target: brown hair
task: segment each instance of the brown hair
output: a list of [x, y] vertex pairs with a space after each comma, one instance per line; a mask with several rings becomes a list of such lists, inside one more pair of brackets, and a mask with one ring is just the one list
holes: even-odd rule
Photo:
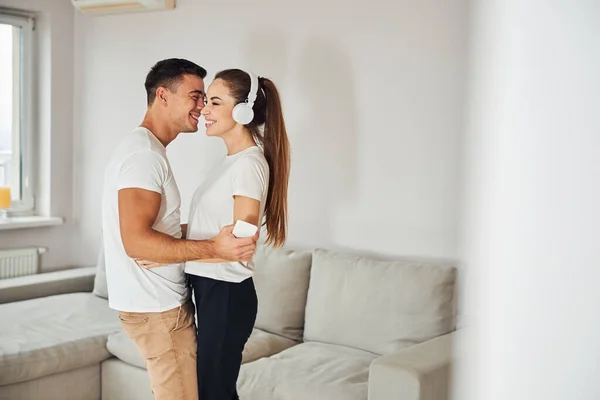
[[[279, 93], [274, 83], [269, 79], [260, 77], [259, 81], [258, 94], [253, 106], [254, 116], [253, 120], [245, 126], [250, 132], [257, 143], [263, 147], [265, 157], [268, 163], [270, 171], [270, 177], [264, 215], [267, 232], [266, 244], [271, 244], [275, 247], [281, 247], [285, 242], [287, 234], [287, 196], [290, 167], [290, 147], [282, 111]], [[251, 80], [249, 74], [239, 69], [227, 69], [216, 74], [215, 79], [221, 79], [229, 88], [237, 104], [245, 101], [250, 90]], [[261, 135], [261, 128], [264, 124], [264, 129]]]

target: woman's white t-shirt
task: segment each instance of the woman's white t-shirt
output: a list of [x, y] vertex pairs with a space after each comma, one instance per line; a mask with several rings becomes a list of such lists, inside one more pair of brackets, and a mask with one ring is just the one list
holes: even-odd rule
[[[226, 156], [208, 175], [207, 179], [198, 187], [193, 196], [188, 219], [187, 239], [202, 240], [210, 239], [216, 236], [224, 226], [233, 224], [234, 214], [234, 196], [242, 196], [255, 199], [260, 201], [259, 220], [261, 222], [267, 197], [269, 178], [269, 167], [262, 150], [257, 146], [254, 146], [230, 156]], [[253, 275], [253, 265], [250, 261], [247, 266], [239, 262], [217, 263], [205, 263], [189, 261], [185, 263], [185, 272], [193, 275], [202, 276], [218, 280], [239, 283]]]

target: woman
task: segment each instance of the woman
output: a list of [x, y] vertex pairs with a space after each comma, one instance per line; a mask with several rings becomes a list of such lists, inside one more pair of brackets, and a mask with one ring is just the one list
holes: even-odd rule
[[[186, 238], [199, 240], [212, 238], [225, 226], [242, 220], [258, 226], [266, 226], [266, 243], [278, 247], [283, 245], [286, 239], [287, 221], [287, 193], [290, 164], [289, 143], [284, 122], [278, 90], [271, 80], [257, 77], [238, 69], [230, 69], [219, 72], [207, 90], [206, 104], [201, 113], [206, 120], [206, 135], [222, 138], [227, 148], [227, 155], [211, 172], [195, 193], [191, 203]], [[207, 400], [223, 400], [238, 399], [236, 387], [244, 346], [252, 331], [257, 313], [257, 298], [253, 281], [253, 263], [215, 262], [187, 262], [185, 269], [194, 292], [198, 324], [197, 339], [197, 366], [199, 399]]]

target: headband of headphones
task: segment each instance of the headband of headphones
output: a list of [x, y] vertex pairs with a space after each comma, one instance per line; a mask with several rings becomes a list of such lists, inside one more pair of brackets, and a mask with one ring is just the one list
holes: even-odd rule
[[258, 79], [258, 77], [254, 74], [252, 72], [246, 71], [246, 72], [250, 77], [251, 83], [250, 90], [247, 97], [246, 102], [250, 108], [252, 108], [257, 97], [259, 84]]

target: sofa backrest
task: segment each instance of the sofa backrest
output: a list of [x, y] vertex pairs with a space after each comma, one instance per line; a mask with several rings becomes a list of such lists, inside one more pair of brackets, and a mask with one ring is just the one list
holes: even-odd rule
[[305, 319], [304, 340], [344, 345], [382, 355], [391, 353], [452, 331], [454, 327], [454, 287], [456, 279], [456, 268], [443, 267], [396, 261], [379, 261], [317, 249], [313, 255]]
[[258, 313], [255, 325], [259, 329], [297, 341], [301, 341], [303, 336], [304, 320], [312, 256], [311, 252], [300, 252], [283, 249], [274, 249], [264, 246], [258, 246], [254, 256], [255, 272], [253, 277], [258, 297]]

